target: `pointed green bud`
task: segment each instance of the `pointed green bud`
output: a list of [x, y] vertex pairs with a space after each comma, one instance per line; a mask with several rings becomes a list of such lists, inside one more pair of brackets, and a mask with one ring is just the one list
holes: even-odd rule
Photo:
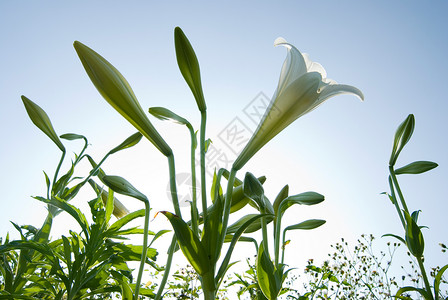
[[248, 172], [247, 172], [244, 179], [243, 187], [244, 195], [250, 198], [256, 202], [259, 208], [260, 209], [264, 207], [265, 207], [264, 192], [264, 191], [263, 187], [261, 183], [252, 173]]
[[395, 134], [394, 140], [393, 147], [389, 163], [390, 166], [394, 166], [399, 155], [404, 146], [408, 143], [413, 133], [414, 128], [415, 124], [415, 120], [413, 114], [410, 114], [399, 126]]
[[142, 137], [142, 133], [138, 132], [129, 137], [119, 145], [110, 151], [109, 154], [113, 154], [124, 149], [126, 149], [134, 146], [138, 143], [139, 143]]
[[135, 95], [128, 82], [116, 68], [105, 59], [93, 50], [78, 41], [74, 41], [74, 47], [89, 77], [99, 92], [109, 104], [131, 123], [139, 131], [161, 152], [166, 156], [172, 155], [172, 150], [166, 143], [150, 122], [140, 105]]
[[148, 202], [148, 200], [146, 196], [140, 192], [126, 180], [122, 177], [109, 175], [105, 175], [104, 177], [103, 175], [102, 181], [111, 189], [115, 192], [121, 194], [135, 198], [142, 201], [143, 202]]
[[26, 97], [25, 96], [21, 96], [23, 102], [27, 112], [32, 122], [43, 132], [56, 144], [61, 151], [65, 152], [65, 148], [55, 131], [49, 118], [45, 111], [36, 104]]
[[[122, 218], [123, 217], [128, 214], [129, 214], [129, 210], [115, 197], [113, 197], [113, 215], [118, 219]], [[88, 182], [97, 193], [99, 193], [99, 194], [104, 205], [105, 206], [107, 205], [107, 201], [109, 196], [109, 193], [98, 185], [94, 181], [90, 179]]]
[[175, 44], [176, 55], [179, 68], [184, 78], [191, 90], [194, 96], [198, 106], [199, 110], [202, 112], [206, 111], [206, 105], [203, 93], [202, 88], [199, 64], [195, 52], [188, 39], [182, 30], [178, 27], [176, 27], [174, 32]]

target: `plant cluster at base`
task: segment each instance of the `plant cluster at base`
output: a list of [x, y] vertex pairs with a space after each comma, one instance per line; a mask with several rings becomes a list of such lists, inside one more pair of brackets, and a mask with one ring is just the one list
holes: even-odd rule
[[[286, 47], [287, 55], [282, 67], [277, 88], [265, 113], [254, 133], [229, 170], [223, 169], [216, 170], [209, 191], [206, 178], [206, 153], [211, 140], [206, 138], [207, 107], [201, 81], [199, 62], [191, 44], [181, 29], [176, 27], [174, 35], [177, 62], [181, 73], [192, 93], [198, 108], [199, 130], [194, 129], [193, 123], [164, 107], [150, 107], [147, 112], [158, 119], [171, 121], [187, 127], [191, 142], [190, 149], [192, 188], [189, 217], [182, 216], [177, 191], [175, 154], [151, 122], [124, 76], [108, 61], [95, 51], [78, 41], [74, 42], [74, 47], [88, 76], [102, 97], [138, 131], [108, 152], [98, 161], [85, 152], [89, 144], [85, 136], [73, 133], [58, 135], [45, 111], [27, 97], [21, 96], [29, 118], [62, 152], [61, 158], [52, 177], [45, 174], [47, 195], [33, 197], [47, 205], [48, 214], [40, 229], [27, 225], [14, 225], [20, 234], [20, 240], [10, 241], [8, 235], [0, 247], [0, 299], [108, 299], [112, 297], [127, 299], [183, 297], [187, 294], [192, 298], [200, 295], [206, 300], [221, 298], [223, 285], [243, 285], [253, 298], [274, 300], [291, 291], [288, 297], [299, 299], [312, 299], [323, 290], [322, 283], [327, 280], [356, 288], [361, 279], [338, 278], [337, 272], [327, 266], [318, 268], [310, 264], [307, 272], [314, 272], [321, 280], [309, 284], [312, 292], [299, 295], [291, 286], [287, 278], [292, 270], [285, 261], [285, 251], [290, 241], [285, 236], [294, 230], [312, 230], [325, 224], [325, 219], [305, 219], [286, 226], [281, 222], [287, 210], [292, 207], [316, 205], [324, 201], [324, 196], [313, 191], [291, 194], [289, 185], [285, 185], [271, 202], [263, 187], [265, 176], [256, 177], [250, 171], [239, 177], [238, 173], [259, 150], [298, 118], [308, 113], [333, 96], [345, 93], [352, 94], [363, 100], [363, 93], [354, 87], [337, 83], [327, 77], [323, 67], [282, 38], [276, 40], [274, 45]], [[154, 262], [158, 253], [152, 246], [153, 242], [171, 230], [162, 230], [156, 233], [149, 231], [150, 197], [142, 193], [127, 180], [119, 176], [107, 174], [102, 167], [104, 162], [116, 153], [136, 146], [144, 137], [167, 158], [173, 211], [166, 210], [158, 212], [167, 218], [174, 232], [168, 251], [167, 260], [162, 268]], [[409, 299], [404, 295], [413, 290], [430, 300], [439, 300], [440, 285], [448, 265], [434, 271], [434, 284], [430, 286], [423, 264], [424, 243], [421, 227], [417, 225], [418, 211], [409, 212], [396, 179], [396, 175], [421, 173], [438, 166], [430, 162], [416, 162], [398, 169], [393, 169], [399, 154], [409, 140], [413, 130], [413, 117], [409, 116], [397, 132], [390, 161], [391, 200], [396, 208], [405, 231], [405, 239], [393, 234], [406, 246], [419, 265], [425, 287], [404, 287], [399, 289], [395, 296], [402, 299]], [[233, 252], [240, 242], [253, 242], [256, 265], [249, 264], [249, 277], [234, 274], [239, 279], [229, 284], [228, 271], [237, 262], [232, 260]], [[169, 280], [173, 257], [179, 249], [191, 265], [187, 275], [179, 271], [172, 276], [189, 283], [196, 278], [200, 284], [176, 294], [172, 291], [176, 286]], [[61, 212], [65, 212], [79, 224], [81, 232], [72, 231], [58, 239], [51, 241], [50, 236], [53, 220]], [[70, 203], [86, 186], [95, 192], [95, 196], [89, 203], [92, 218], [89, 222], [84, 213]], [[61, 168], [66, 159], [66, 146], [61, 140], [83, 141], [83, 149], [71, 159], [69, 170], [61, 176]], [[131, 213], [115, 196], [116, 193], [140, 201], [144, 208]], [[145, 266], [163, 277], [157, 285], [142, 282]], [[92, 169], [83, 176], [74, 176], [79, 164], [87, 161]], [[132, 234], [140, 236], [143, 244], [137, 245], [123, 242]], [[231, 214], [244, 209], [245, 214], [231, 223]], [[130, 222], [144, 218], [143, 228], [130, 226]], [[128, 263], [134, 261], [140, 264], [135, 274]], [[375, 286], [366, 284], [369, 293], [376, 295]], [[258, 241], [251, 234], [259, 231], [263, 237]], [[196, 155], [199, 155], [200, 167], [196, 171]], [[200, 189], [196, 185], [196, 176], [200, 177]], [[344, 248], [336, 248], [340, 253]]]

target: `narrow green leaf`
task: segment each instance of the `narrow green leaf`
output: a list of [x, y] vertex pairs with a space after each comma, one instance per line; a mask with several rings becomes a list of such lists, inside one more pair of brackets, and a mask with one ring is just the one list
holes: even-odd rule
[[381, 236], [384, 237], [393, 237], [397, 239], [401, 242], [406, 245], [406, 241], [401, 237], [397, 235], [391, 234], [385, 234]]
[[149, 246], [150, 247], [155, 241], [156, 240], [160, 237], [166, 233], [171, 232], [171, 230], [161, 230], [157, 232], [150, 243]]
[[223, 227], [222, 223], [223, 213], [223, 197], [218, 195], [211, 209], [207, 215], [206, 219], [204, 223], [203, 234], [201, 242], [207, 252], [211, 265], [215, 264], [219, 258], [220, 252], [220, 237], [222, 237], [222, 233]]
[[283, 214], [286, 210], [288, 208], [295, 204], [306, 205], [314, 205], [320, 203], [324, 200], [324, 196], [318, 193], [314, 192], [306, 192], [296, 195], [290, 196], [281, 201], [280, 206], [281, 213], [283, 216]]
[[66, 201], [57, 197], [51, 198], [53, 199], [48, 199], [41, 197], [34, 197], [35, 199], [43, 202], [49, 204], [53, 205], [63, 210], [72, 216], [78, 223], [79, 224], [86, 235], [87, 236], [89, 236], [89, 225], [85, 216], [80, 210]]
[[124, 117], [140, 132], [162, 153], [166, 156], [172, 155], [172, 151], [151, 123], [141, 107], [132, 89], [127, 81], [117, 69], [105, 59], [93, 50], [78, 41], [74, 41], [74, 47], [86, 71], [92, 82], [100, 93], [108, 103]]
[[390, 166], [394, 166], [399, 155], [404, 146], [408, 143], [413, 133], [415, 125], [415, 120], [413, 114], [410, 114], [399, 126], [395, 134], [394, 140], [393, 147], [389, 163]]
[[432, 297], [427, 291], [423, 289], [410, 286], [405, 286], [407, 287], [403, 287], [398, 290], [395, 296], [395, 298], [404, 299], [411, 299], [408, 297], [403, 297], [402, 295], [403, 293], [412, 291], [420, 293], [423, 297], [425, 299], [432, 299]]
[[[249, 220], [256, 216], [259, 216], [259, 214], [247, 214], [234, 223], [232, 225], [228, 226], [226, 233], [228, 234], [232, 234], [238, 231], [239, 228]], [[261, 220], [257, 219], [249, 225], [249, 227], [244, 231], [247, 233], [252, 233], [257, 231], [262, 228], [261, 227]], [[266, 215], [266, 221], [268, 225], [274, 218], [274, 216], [270, 215]]]
[[210, 138], [206, 140], [205, 139], [205, 143], [204, 150], [206, 154], [208, 150], [210, 145], [212, 144], [212, 140]]
[[184, 78], [191, 90], [194, 96], [198, 106], [199, 110], [202, 112], [206, 110], [206, 105], [202, 89], [200, 70], [198, 60], [195, 53], [193, 48], [190, 43], [183, 31], [178, 27], [176, 27], [174, 33], [176, 56], [179, 68]]
[[36, 104], [26, 97], [25, 96], [21, 96], [23, 102], [28, 115], [33, 123], [53, 141], [58, 147], [62, 152], [65, 152], [65, 148], [55, 131], [49, 118], [45, 111]]
[[417, 161], [395, 170], [395, 174], [397, 175], [404, 174], [420, 174], [426, 172], [435, 168], [439, 165], [438, 164], [433, 162], [427, 161]]
[[138, 133], [135, 133], [129, 137], [123, 142], [119, 145], [110, 151], [109, 150], [109, 154], [113, 154], [121, 150], [132, 147], [138, 143], [139, 143], [142, 137], [142, 135], [140, 132], [136, 132]]
[[126, 225], [133, 220], [137, 219], [135, 218], [144, 217], [145, 215], [145, 209], [141, 209], [130, 213], [114, 222], [108, 229], [107, 232], [112, 232], [119, 231], [122, 227]]
[[309, 230], [317, 228], [321, 226], [327, 222], [325, 220], [315, 219], [310, 219], [294, 225], [287, 226], [284, 230], [284, 232], [288, 231], [289, 230], [299, 230], [297, 229], [304, 230]]
[[131, 300], [133, 299], [133, 295], [132, 290], [130, 286], [127, 282], [123, 281], [122, 281], [120, 286], [121, 288], [121, 295], [123, 300]]
[[[67, 265], [67, 266], [70, 270], [72, 267], [71, 262], [71, 258], [72, 248], [69, 240], [64, 236], [62, 236], [63, 246], [65, 261]], [[73, 269], [72, 271], [74, 271]]]
[[178, 216], [166, 211], [159, 212], [163, 214], [168, 218], [175, 232], [176, 237], [179, 245], [184, 255], [195, 270], [201, 276], [208, 272], [210, 269], [209, 259], [207, 253], [198, 237], [196, 237], [188, 225]]
[[443, 274], [448, 268], [448, 264], [444, 266], [437, 272], [437, 273], [435, 277], [434, 284], [434, 292], [437, 298], [435, 299], [438, 299], [439, 290], [440, 288], [440, 284], [442, 280]]
[[259, 221], [261, 217], [265, 216], [267, 215], [259, 214], [253, 216], [249, 218], [238, 228], [230, 239], [230, 235], [226, 235], [224, 241], [229, 241], [230, 243], [228, 250], [219, 270], [215, 279], [215, 282], [221, 282], [228, 268], [229, 263], [234, 249], [238, 241], [245, 241], [254, 242], [257, 247], [258, 246], [255, 240], [251, 238], [241, 237], [243, 233], [247, 232], [247, 230], [254, 222]]
[[86, 141], [87, 141], [87, 138], [85, 136], [72, 133], [66, 133], [68, 134], [64, 134], [59, 137], [67, 140], [73, 140], [82, 139]]
[[155, 117], [161, 120], [166, 120], [182, 125], [191, 125], [186, 119], [176, 114], [170, 110], [163, 107], [153, 107], [149, 108], [149, 113]]
[[274, 214], [277, 215], [277, 212], [281, 202], [288, 197], [289, 191], [289, 186], [287, 185], [285, 185], [279, 193], [274, 201], [273, 207], [274, 211]]
[[[106, 227], [108, 225], [112, 214], [114, 210], [114, 194], [113, 190], [110, 189], [108, 193], [108, 194], [105, 205], [105, 223]], [[103, 203], [104, 205], [104, 202]]]
[[411, 216], [405, 211], [403, 211], [406, 221], [406, 233], [405, 235], [406, 243], [410, 252], [417, 258], [421, 258], [423, 254], [424, 250], [424, 240], [423, 235], [420, 228]]
[[281, 287], [280, 286], [280, 290], [277, 285], [276, 279], [274, 275], [275, 267], [270, 259], [265, 252], [263, 247], [263, 243], [261, 243], [258, 252], [256, 270], [257, 268], [257, 277], [260, 288], [267, 299], [272, 300], [276, 299], [280, 291]]
[[116, 192], [120, 194], [126, 195], [135, 198], [144, 202], [148, 202], [148, 200], [146, 196], [140, 192], [126, 180], [122, 177], [109, 175], [105, 175], [103, 178], [104, 183], [110, 188]]
[[413, 212], [412, 211], [411, 217], [414, 221], [416, 224], [418, 221], [418, 217], [421, 211], [422, 210], [418, 210]]

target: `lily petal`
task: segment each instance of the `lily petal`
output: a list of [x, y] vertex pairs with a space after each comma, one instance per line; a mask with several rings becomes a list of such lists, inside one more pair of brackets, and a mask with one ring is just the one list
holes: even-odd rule
[[252, 156], [274, 137], [298, 118], [308, 113], [313, 110], [329, 98], [336, 95], [344, 93], [354, 94], [363, 100], [364, 96], [360, 90], [352, 86], [338, 84], [333, 80], [326, 78], [327, 74], [323, 66], [316, 62], [311, 61], [307, 54], [302, 55], [298, 49], [282, 38], [277, 38], [274, 44], [276, 46], [280, 45], [287, 48], [287, 56], [283, 64], [278, 85], [278, 86], [266, 111], [255, 132], [247, 144], [234, 163], [233, 167], [236, 171], [243, 167]]
[[355, 87], [349, 85], [337, 84], [331, 84], [326, 86], [321, 89], [319, 98], [321, 98], [323, 102], [324, 101], [331, 97], [341, 94], [353, 94], [360, 98], [360, 100], [364, 101], [364, 96], [362, 92], [358, 89]]

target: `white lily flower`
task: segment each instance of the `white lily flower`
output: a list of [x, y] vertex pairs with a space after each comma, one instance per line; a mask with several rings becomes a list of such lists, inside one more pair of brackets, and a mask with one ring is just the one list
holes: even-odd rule
[[333, 96], [346, 93], [357, 95], [362, 101], [365, 98], [360, 90], [352, 86], [339, 84], [332, 80], [327, 78], [326, 71], [319, 63], [311, 61], [307, 54], [302, 54], [299, 50], [282, 38], [277, 38], [274, 44], [276, 46], [280, 45], [286, 47], [288, 52], [287, 57], [284, 61], [280, 76], [278, 86], [264, 115], [255, 132], [247, 144], [234, 163], [232, 167], [236, 170], [241, 169], [254, 154], [280, 132], [298, 118], [311, 111], [328, 99]]

